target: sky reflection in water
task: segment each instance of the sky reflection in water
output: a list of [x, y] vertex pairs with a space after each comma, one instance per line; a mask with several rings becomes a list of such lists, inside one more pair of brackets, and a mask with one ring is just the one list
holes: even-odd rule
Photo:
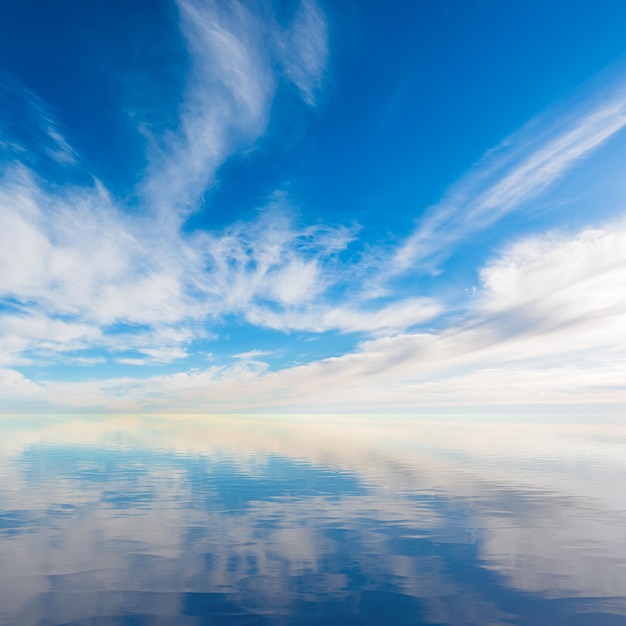
[[0, 432], [0, 623], [10, 625], [386, 624], [626, 624], [626, 427], [614, 425], [429, 422], [392, 418], [211, 417], [21, 418], [3, 418]]

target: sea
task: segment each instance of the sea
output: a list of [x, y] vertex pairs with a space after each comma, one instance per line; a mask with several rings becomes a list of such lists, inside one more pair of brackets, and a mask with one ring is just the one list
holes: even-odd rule
[[146, 626], [255, 625], [342, 626], [465, 625], [626, 626], [626, 425], [618, 420], [599, 420], [592, 415], [556, 416], [472, 415], [10, 415], [0, 418], [0, 625], [5, 626]]

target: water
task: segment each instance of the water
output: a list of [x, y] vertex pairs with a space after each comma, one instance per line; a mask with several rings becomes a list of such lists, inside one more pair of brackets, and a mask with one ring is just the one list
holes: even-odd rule
[[626, 625], [626, 427], [619, 424], [587, 425], [579, 423], [526, 424], [503, 421], [397, 419], [384, 416], [355, 418], [249, 417], [16, 417], [0, 421], [0, 624], [9, 626], [218, 625], [408, 625], [423, 624]]

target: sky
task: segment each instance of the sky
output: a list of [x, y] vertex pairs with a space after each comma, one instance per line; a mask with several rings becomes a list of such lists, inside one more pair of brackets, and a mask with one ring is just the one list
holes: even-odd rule
[[626, 7], [622, 0], [424, 1], [312, 0], [92, 0], [0, 2], [0, 412], [400, 412], [581, 411], [592, 417], [626, 409]]

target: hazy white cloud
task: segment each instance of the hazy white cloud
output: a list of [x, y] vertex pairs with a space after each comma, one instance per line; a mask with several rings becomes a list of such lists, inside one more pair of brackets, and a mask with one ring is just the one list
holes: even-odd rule
[[141, 366], [145, 365], [149, 363], [149, 359], [139, 358], [128, 358], [122, 357], [124, 358], [119, 358], [115, 359], [116, 362], [123, 365]]
[[[193, 251], [177, 238], [156, 229], [146, 220], [142, 223], [125, 215], [112, 204], [105, 191], [98, 184], [91, 189], [71, 189], [57, 195], [47, 193], [40, 182], [23, 167], [6, 169], [0, 187], [0, 296], [13, 302], [14, 313], [7, 313], [0, 335], [0, 344], [20, 343], [19, 350], [47, 348], [68, 351], [115, 343], [114, 338], [104, 331], [117, 323], [153, 328], [143, 335], [158, 334], [163, 338], [172, 333], [171, 326], [200, 315], [200, 308], [186, 295], [184, 278], [192, 263]], [[141, 332], [133, 337], [133, 343], [141, 345]]]
[[[398, 334], [365, 341], [352, 353], [270, 373], [262, 362], [244, 361], [235, 367], [215, 367], [137, 381], [88, 382], [77, 385], [91, 401], [97, 397], [110, 404], [106, 398], [113, 393], [117, 407], [136, 403], [147, 408], [176, 406], [178, 410], [282, 410], [306, 410], [332, 408], [336, 410], [399, 409], [434, 406], [589, 402], [619, 405], [626, 402], [626, 223], [621, 222], [568, 235], [551, 234], [519, 240], [482, 270], [483, 281], [473, 308], [465, 317], [436, 331]], [[47, 389], [62, 396], [62, 390], [51, 383]], [[360, 319], [361, 328], [372, 321]], [[414, 302], [407, 307], [419, 311]], [[379, 323], [390, 315], [386, 312]]]
[[161, 291], [151, 289], [155, 274], [146, 267], [144, 271], [146, 284], [143, 295], [127, 288], [128, 281], [139, 287], [134, 269], [141, 269], [142, 247], [147, 244], [133, 236], [130, 222], [110, 202], [105, 192], [97, 186], [91, 190], [74, 189], [57, 196], [47, 194], [34, 176], [22, 167], [5, 171], [0, 189], [0, 199], [2, 227], [0, 231], [0, 272], [3, 278], [0, 288], [3, 296], [54, 308], [58, 313], [71, 314], [81, 313], [105, 323], [122, 316], [142, 322], [142, 307], [151, 307], [149, 299]]
[[0, 314], [0, 349], [1, 353], [0, 363], [13, 364], [28, 362], [29, 358], [26, 353], [33, 351], [40, 353], [50, 353], [74, 351], [83, 349], [98, 343], [101, 338], [101, 334], [98, 328], [91, 324], [76, 322], [70, 322], [59, 319], [55, 319], [42, 313], [33, 314]]
[[494, 315], [515, 310], [535, 318], [540, 317], [551, 326], [575, 323], [604, 316], [623, 315], [626, 311], [626, 223], [620, 222], [603, 227], [588, 228], [572, 236], [555, 233], [525, 238], [513, 245], [481, 271], [484, 293], [480, 301], [480, 307]]
[[367, 313], [328, 304], [325, 292], [342, 278], [336, 256], [353, 241], [356, 229], [321, 225], [309, 226], [297, 224], [286, 198], [278, 195], [256, 220], [234, 224], [220, 231], [198, 231], [188, 234], [145, 216], [129, 216], [116, 205], [97, 182], [92, 188], [70, 188], [56, 194], [48, 192], [34, 174], [22, 166], [5, 169], [0, 186], [0, 297], [12, 301], [12, 311], [6, 313], [0, 335], [5, 364], [23, 362], [25, 353], [62, 352], [100, 348], [113, 352], [136, 350], [144, 356], [123, 355], [119, 358], [164, 362], [187, 357], [186, 347], [194, 340], [212, 337], [211, 325], [227, 314], [235, 314], [266, 327], [305, 330], [336, 329], [349, 332], [410, 325], [435, 313], [427, 302], [408, 302]]
[[[254, 323], [289, 329], [395, 330], [362, 343], [355, 352], [270, 373], [259, 352], [250, 352], [233, 365], [219, 366], [138, 380], [120, 379], [74, 383], [40, 383], [38, 394], [59, 405], [102, 407], [119, 410], [167, 410], [173, 406], [182, 411], [259, 410], [307, 410], [332, 408], [336, 410], [399, 409], [434, 406], [589, 402], [617, 405], [626, 403], [626, 221], [569, 234], [555, 233], [525, 238], [508, 247], [481, 270], [482, 282], [469, 312], [437, 330], [398, 333], [398, 328], [437, 314], [437, 304], [426, 301], [404, 301], [372, 314], [338, 308], [315, 311], [307, 321], [297, 314], [279, 319], [250, 319]], [[153, 349], [137, 346], [147, 356], [158, 360], [170, 344], [175, 352], [181, 341], [180, 337]], [[78, 341], [83, 341], [82, 328], [64, 330], [77, 333]], [[17, 386], [31, 383], [18, 378]], [[261, 314], [252, 307], [248, 315]]]
[[514, 244], [481, 270], [482, 288], [465, 320], [448, 326], [437, 332], [407, 334], [365, 342], [358, 353], [312, 365], [308, 373], [311, 380], [317, 373], [327, 385], [334, 379], [355, 388], [370, 380], [374, 390], [379, 383], [380, 399], [387, 403], [406, 401], [406, 405], [453, 404], [468, 402], [479, 404], [570, 401], [626, 402], [626, 254], [626, 223], [619, 222], [569, 235], [551, 234], [526, 238]]
[[413, 298], [395, 302], [369, 311], [345, 305], [316, 305], [301, 309], [292, 308], [277, 312], [268, 308], [254, 306], [247, 312], [246, 317], [253, 324], [281, 330], [305, 330], [317, 332], [336, 330], [343, 332], [359, 332], [396, 331], [432, 320], [443, 311], [441, 304], [431, 298]]
[[101, 364], [106, 363], [106, 359], [102, 356], [88, 357], [85, 356], [81, 357], [73, 357], [63, 356], [61, 360], [65, 363], [69, 365], [89, 366], [93, 366]]

